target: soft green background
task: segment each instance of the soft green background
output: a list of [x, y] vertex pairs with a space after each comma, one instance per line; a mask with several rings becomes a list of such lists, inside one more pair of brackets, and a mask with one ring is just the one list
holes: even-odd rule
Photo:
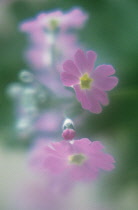
[[[12, 124], [14, 120], [12, 101], [6, 96], [6, 89], [9, 84], [17, 81], [18, 77], [18, 73], [20, 69], [27, 68], [27, 65], [23, 59], [23, 51], [27, 44], [25, 35], [20, 33], [18, 30], [19, 23], [25, 19], [35, 16], [38, 12], [53, 9], [57, 9], [68, 10], [75, 6], [79, 6], [88, 12], [90, 18], [85, 27], [85, 28], [78, 33], [81, 42], [88, 46], [87, 48], [95, 50], [98, 54], [98, 59], [97, 64], [107, 63], [111, 64], [115, 67], [117, 75], [119, 79], [119, 85], [110, 94], [110, 105], [103, 110], [102, 114], [98, 115], [91, 114], [90, 118], [85, 122], [79, 136], [91, 137], [89, 136], [99, 137], [103, 136], [107, 139], [117, 161], [117, 168], [108, 181], [108, 187], [105, 183], [102, 187], [102, 193], [106, 190], [107, 198], [112, 191], [112, 198], [122, 195], [128, 187], [132, 188], [131, 195], [136, 191], [138, 172], [137, 164], [138, 160], [138, 128], [137, 130], [138, 122], [138, 55], [138, 4], [137, 0], [52, 0], [30, 0], [26, 1], [18, 0], [4, 0], [0, 2], [0, 74], [0, 108], [0, 140], [5, 146], [9, 146], [12, 148], [20, 143], [14, 143], [14, 137], [12, 129]], [[135, 205], [136, 200], [132, 195], [133, 199], [129, 201], [133, 204], [128, 210], [136, 210]]]

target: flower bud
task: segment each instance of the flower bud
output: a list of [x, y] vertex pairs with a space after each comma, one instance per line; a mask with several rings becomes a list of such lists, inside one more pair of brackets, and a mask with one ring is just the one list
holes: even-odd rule
[[62, 134], [62, 136], [64, 139], [65, 140], [70, 140], [74, 139], [76, 133], [75, 130], [71, 129], [65, 129]]

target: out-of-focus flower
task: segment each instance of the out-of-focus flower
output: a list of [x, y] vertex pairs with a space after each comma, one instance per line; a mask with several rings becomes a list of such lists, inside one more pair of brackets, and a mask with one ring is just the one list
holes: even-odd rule
[[87, 138], [83, 138], [83, 139], [72, 141], [71, 142], [67, 141], [56, 142], [47, 144], [44, 146], [38, 148], [39, 152], [37, 153], [37, 149], [36, 147], [35, 153], [32, 157], [31, 161], [32, 165], [41, 171], [45, 172], [46, 171], [50, 173], [51, 174], [55, 174], [56, 176], [66, 174], [69, 180], [82, 180], [86, 181], [95, 179], [98, 176], [101, 169], [104, 170], [109, 171], [113, 169], [114, 167], [113, 163], [115, 162], [112, 156], [108, 154], [106, 154], [101, 150], [104, 148], [101, 142], [98, 141], [92, 142], [88, 139]]
[[55, 133], [57, 132], [54, 132], [60, 130], [60, 127], [63, 120], [64, 119], [63, 116], [62, 112], [60, 110], [54, 111], [56, 110], [47, 110], [47, 111], [41, 114], [40, 115], [38, 119], [36, 120], [35, 125], [35, 129], [38, 131], [47, 133], [47, 132], [52, 134]]
[[113, 76], [110, 76], [115, 73], [115, 69], [110, 65], [102, 65], [98, 66], [94, 71], [94, 63], [97, 57], [95, 52], [93, 51], [87, 51], [85, 55], [82, 50], [78, 49], [74, 57], [74, 61], [70, 60], [65, 61], [63, 65], [63, 71], [61, 74], [61, 79], [64, 85], [69, 87], [73, 87], [75, 90], [77, 99], [81, 104], [83, 108], [90, 111], [91, 112], [95, 113], [99, 113], [103, 110], [102, 109], [101, 105], [108, 105], [108, 102], [109, 104], [107, 93], [104, 91], [108, 91], [112, 89], [117, 85], [118, 81], [117, 77]]
[[23, 22], [20, 26], [20, 30], [28, 33], [32, 33], [42, 29], [45, 30], [54, 30], [58, 28], [65, 30], [71, 27], [72, 28], [79, 28], [83, 26], [88, 17], [81, 9], [77, 8], [65, 13], [63, 13], [63, 12], [59, 10], [47, 13], [40, 13], [36, 18]]
[[[73, 57], [74, 53], [78, 48], [78, 46], [77, 39], [75, 35], [69, 35], [61, 33], [53, 37], [49, 35], [45, 35], [45, 41], [43, 36], [42, 38], [43, 40], [43, 44], [42, 45], [39, 41], [39, 45], [35, 45], [32, 47], [31, 48], [29, 47], [25, 53], [25, 58], [33, 68], [33, 69], [38, 71], [43, 70], [47, 71], [46, 70], [52, 67], [52, 68], [61, 69], [61, 63], [66, 59], [69, 57]], [[38, 36], [36, 42], [38, 43]], [[55, 71], [55, 69], [52, 70]]]

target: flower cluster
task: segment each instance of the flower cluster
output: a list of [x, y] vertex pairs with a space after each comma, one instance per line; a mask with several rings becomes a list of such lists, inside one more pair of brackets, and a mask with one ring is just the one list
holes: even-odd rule
[[[75, 140], [76, 133], [73, 122], [68, 117], [69, 110], [75, 110], [73, 104], [74, 104], [73, 91], [67, 91], [73, 88], [75, 92], [77, 100], [81, 103], [82, 108], [96, 114], [101, 113], [102, 109], [102, 105], [105, 106], [109, 104], [107, 92], [113, 89], [118, 84], [118, 78], [114, 76], [115, 72], [113, 66], [104, 64], [94, 68], [95, 63], [97, 56], [95, 52], [91, 50], [85, 52], [84, 48], [78, 42], [74, 29], [82, 28], [89, 16], [81, 10], [77, 8], [65, 13], [61, 11], [57, 11], [46, 13], [41, 13], [33, 19], [23, 22], [20, 26], [20, 30], [27, 33], [29, 37], [30, 44], [25, 53], [25, 57], [32, 69], [32, 73], [25, 71], [21, 72], [20, 80], [21, 84], [9, 90], [16, 102], [18, 115], [18, 127], [25, 136], [30, 132], [37, 142], [31, 153], [30, 162], [31, 166], [41, 173], [49, 178], [49, 188], [52, 195], [61, 188], [64, 192], [70, 190], [74, 183], [81, 181], [86, 182], [95, 180], [99, 175], [101, 171], [111, 171], [114, 167], [115, 160], [112, 156], [104, 152], [104, 147], [101, 141], [91, 141], [87, 138]], [[78, 119], [78, 123], [85, 123], [84, 117], [77, 113], [73, 112], [72, 117], [75, 123]], [[58, 133], [60, 130], [61, 124], [64, 118], [66, 118], [63, 125], [63, 132], [62, 134], [63, 140], [58, 141]]]
[[35, 19], [28, 20], [24, 22], [20, 25], [20, 30], [29, 34], [30, 39], [32, 44], [27, 49], [25, 53], [25, 58], [30, 64], [30, 65], [35, 71], [38, 75], [40, 81], [49, 88], [53, 90], [57, 93], [57, 89], [64, 93], [64, 90], [60, 82], [60, 79], [55, 81], [54, 83], [58, 83], [58, 87], [54, 86], [54, 88], [46, 81], [51, 79], [51, 75], [54, 79], [54, 77], [59, 78], [57, 71], [61, 70], [61, 65], [64, 60], [72, 56], [79, 46], [77, 39], [74, 33], [68, 33], [68, 29], [81, 28], [87, 20], [87, 14], [76, 8], [72, 10], [67, 13], [63, 13], [62, 11], [57, 11], [46, 13], [41, 13], [34, 18]]

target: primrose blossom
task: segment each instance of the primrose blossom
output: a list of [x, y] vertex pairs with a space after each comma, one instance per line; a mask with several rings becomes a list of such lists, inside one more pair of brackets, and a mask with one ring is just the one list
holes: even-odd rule
[[77, 8], [76, 8], [66, 13], [63, 13], [63, 12], [59, 10], [51, 12], [46, 13], [41, 13], [38, 15], [33, 19], [28, 20], [24, 22], [20, 25], [20, 30], [24, 32], [31, 33], [38, 32], [36, 31], [43, 30], [54, 30], [59, 28], [63, 30], [65, 30], [71, 27], [72, 28], [79, 28], [83, 26], [88, 17], [88, 15], [84, 13], [81, 9]]
[[115, 69], [110, 65], [102, 65], [98, 66], [94, 71], [94, 63], [96, 59], [97, 55], [94, 51], [87, 51], [86, 54], [80, 49], [75, 53], [74, 60], [74, 61], [70, 60], [66, 60], [63, 65], [63, 70], [61, 73], [61, 79], [64, 85], [64, 86], [73, 87], [76, 93], [76, 96], [78, 100], [81, 104], [83, 108], [90, 111], [91, 112], [95, 113], [99, 113], [103, 110], [102, 109], [101, 105], [108, 105], [109, 102], [108, 97], [106, 91], [108, 91], [112, 89], [116, 86], [118, 82], [118, 78], [114, 76], [110, 76], [115, 73]]
[[114, 168], [114, 159], [111, 155], [107, 154], [102, 151], [104, 147], [100, 141], [96, 141], [92, 142], [88, 139], [87, 138], [83, 138], [83, 139], [71, 141], [65, 141], [65, 140], [58, 142], [52, 142], [38, 149], [40, 151], [38, 152], [36, 157], [36, 155], [32, 156], [31, 161], [33, 166], [43, 172], [46, 172], [57, 176], [61, 175], [66, 174], [69, 180], [76, 181], [74, 180], [83, 181], [88, 181], [96, 179], [99, 174], [101, 170], [110, 171]]

